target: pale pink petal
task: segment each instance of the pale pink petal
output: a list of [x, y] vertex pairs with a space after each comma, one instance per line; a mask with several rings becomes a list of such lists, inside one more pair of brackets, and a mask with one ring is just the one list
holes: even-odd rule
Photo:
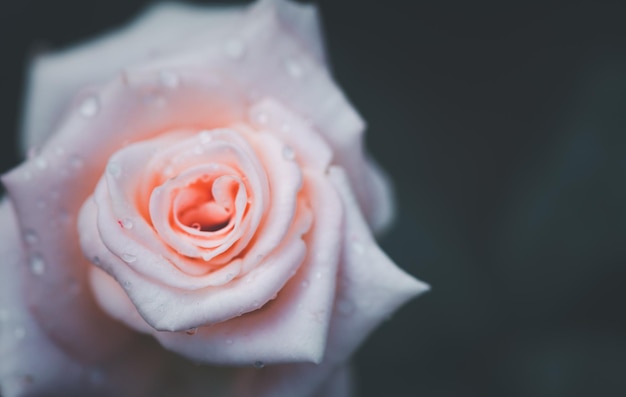
[[299, 397], [308, 396], [342, 366], [375, 327], [407, 301], [428, 290], [429, 286], [413, 278], [397, 267], [380, 249], [374, 240], [366, 222], [359, 210], [354, 196], [350, 191], [347, 177], [341, 169], [334, 167], [330, 173], [330, 177], [342, 200], [346, 214], [345, 227], [342, 232], [342, 262], [339, 269], [338, 288], [323, 362], [319, 365], [303, 364], [278, 365], [265, 368], [265, 373], [248, 372], [249, 377], [243, 385], [238, 396], [254, 395], [258, 397], [282, 396]]
[[[164, 364], [164, 356], [156, 344], [139, 337], [130, 338], [117, 353], [103, 361], [89, 363], [81, 362], [68, 355], [64, 349], [54, 343], [41, 328], [39, 322], [31, 313], [23, 296], [35, 292], [37, 285], [29, 284], [28, 273], [34, 271], [44, 277], [52, 269], [48, 267], [39, 268], [35, 263], [28, 263], [22, 245], [35, 243], [33, 234], [24, 235], [24, 243], [10, 201], [4, 200], [0, 205], [0, 256], [2, 260], [0, 268], [0, 387], [4, 397], [48, 395], [51, 391], [66, 396], [153, 396]], [[76, 283], [58, 292], [56, 298], [61, 300], [82, 299], [78, 290], [87, 287]], [[77, 340], [77, 345], [83, 345]], [[100, 342], [106, 344], [106, 339]]]
[[41, 147], [50, 135], [55, 132], [68, 105], [77, 94], [86, 88], [110, 79], [126, 67], [139, 61], [158, 56], [168, 48], [175, 48], [181, 41], [197, 32], [204, 32], [216, 33], [228, 26], [242, 11], [242, 7], [201, 7], [170, 3], [161, 3], [152, 7], [132, 23], [95, 40], [91, 40], [63, 51], [38, 56], [31, 63], [25, 103], [26, 110], [23, 121], [22, 148], [25, 151], [31, 147]]
[[[101, 312], [89, 294], [74, 300], [57, 299], [56, 291], [63, 290], [75, 280], [83, 284], [89, 264], [81, 255], [75, 223], [79, 208], [93, 190], [109, 156], [134, 134], [137, 140], [153, 136], [169, 126], [180, 125], [180, 119], [192, 125], [202, 124], [210, 128], [218, 127], [243, 118], [236, 92], [218, 87], [210, 76], [189, 71], [180, 77], [183, 82], [190, 77], [195, 83], [177, 90], [162, 87], [158, 75], [133, 76], [133, 86], [129, 88], [130, 81], [122, 77], [108, 85], [96, 95], [86, 97], [87, 109], [83, 106], [74, 110], [63, 126], [38, 156], [24, 163], [3, 176], [3, 181], [13, 202], [23, 230], [34, 230], [40, 232], [39, 245], [26, 247], [29, 258], [41, 258], [50, 269], [48, 277], [39, 278], [32, 276], [33, 293], [25, 297], [46, 333], [59, 345], [84, 359], [94, 359], [114, 353], [119, 340], [127, 337], [128, 331]], [[160, 101], [154, 102], [155, 89], [163, 89], [168, 98], [168, 107], [160, 108]], [[63, 322], [58, 321], [59, 313], [63, 313]]]

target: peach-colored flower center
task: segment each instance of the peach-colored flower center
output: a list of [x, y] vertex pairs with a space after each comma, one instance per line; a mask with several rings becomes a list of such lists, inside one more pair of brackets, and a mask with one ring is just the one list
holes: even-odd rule
[[233, 211], [232, 203], [235, 199], [237, 193], [238, 185], [235, 181], [231, 180], [227, 182], [229, 186], [226, 187], [225, 192], [228, 196], [230, 203], [218, 203], [212, 193], [211, 185], [213, 181], [206, 181], [202, 179], [192, 184], [180, 192], [176, 200], [174, 211], [174, 217], [182, 224], [188, 227], [204, 232], [216, 232], [226, 228], [232, 219]]

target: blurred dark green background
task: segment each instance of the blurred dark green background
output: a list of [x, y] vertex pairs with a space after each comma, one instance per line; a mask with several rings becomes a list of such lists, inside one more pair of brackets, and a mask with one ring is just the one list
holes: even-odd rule
[[[622, 2], [456, 1], [440, 2], [394, 1], [329, 1], [320, 3], [335, 76], [369, 124], [367, 146], [396, 182], [399, 210], [396, 228], [381, 241], [388, 252], [404, 269], [433, 285], [433, 292], [407, 305], [376, 332], [355, 359], [360, 396], [467, 396], [626, 396], [626, 321], [623, 308], [626, 301], [626, 68], [626, 4]], [[0, 117], [2, 153], [0, 169], [4, 171], [18, 163], [16, 142], [25, 68], [33, 50], [59, 48], [131, 20], [149, 1], [21, 1], [4, 2], [0, 7]]]

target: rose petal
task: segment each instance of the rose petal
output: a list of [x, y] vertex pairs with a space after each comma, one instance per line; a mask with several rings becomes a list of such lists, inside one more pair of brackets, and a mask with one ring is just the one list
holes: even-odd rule
[[[10, 202], [4, 199], [0, 205], [0, 254], [3, 260], [0, 270], [0, 358], [0, 387], [4, 397], [48, 395], [52, 390], [63, 395], [87, 395], [153, 396], [164, 364], [164, 356], [158, 347], [139, 338], [134, 338], [117, 351], [118, 355], [92, 365], [80, 362], [69, 356], [48, 337], [28, 308], [23, 298], [23, 291], [32, 291], [33, 286], [28, 283], [28, 267], [17, 221]], [[87, 287], [76, 283], [61, 291], [67, 296], [57, 296], [58, 299], [76, 299], [78, 289]], [[27, 235], [26, 243], [34, 243], [34, 235]]]
[[376, 326], [408, 300], [428, 290], [430, 286], [413, 278], [397, 267], [380, 249], [375, 242], [367, 224], [356, 204], [356, 199], [350, 191], [346, 175], [340, 168], [332, 167], [330, 174], [330, 178], [341, 198], [346, 214], [342, 252], [342, 263], [339, 269], [338, 294], [335, 298], [335, 303], [323, 362], [319, 365], [307, 364], [278, 365], [265, 368], [263, 374], [250, 371], [245, 384], [240, 391], [241, 396], [252, 394], [259, 397], [281, 396], [300, 397], [308, 396], [336, 371], [341, 367]]
[[[341, 226], [341, 204], [332, 187], [327, 181], [313, 174], [306, 174], [305, 192], [310, 198], [315, 214], [315, 227], [307, 239], [307, 258], [287, 285], [280, 290], [277, 298], [263, 308], [261, 300], [256, 302], [256, 310], [225, 322], [199, 328], [189, 335], [184, 332], [153, 332], [150, 326], [144, 323], [134, 305], [121, 292], [113, 297], [108, 276], [100, 274], [105, 280], [93, 279], [95, 290], [100, 302], [110, 314], [140, 331], [151, 332], [165, 347], [196, 361], [223, 364], [253, 365], [256, 361], [266, 363], [311, 361], [320, 362], [324, 351], [328, 326], [336, 285], [335, 279], [338, 261]], [[258, 268], [257, 278], [243, 284], [243, 288], [260, 288], [260, 278], [266, 276], [264, 272], [272, 272], [271, 268]]]
[[[189, 45], [188, 50], [182, 49], [180, 56], [144, 65], [146, 69], [162, 68], [176, 68], [195, 63], [206, 64], [219, 69], [246, 89], [253, 100], [263, 97], [271, 97], [289, 105], [297, 114], [308, 119], [332, 147], [336, 163], [346, 170], [360, 205], [370, 225], [378, 230], [384, 229], [391, 220], [391, 200], [389, 187], [381, 188], [384, 183], [380, 174], [373, 169], [363, 154], [363, 134], [365, 123], [333, 81], [327, 69], [291, 32], [281, 19], [286, 2], [269, 0], [255, 4], [241, 19], [239, 24], [233, 24], [229, 39], [236, 40], [245, 50], [245, 56], [235, 57], [226, 65], [205, 51], [199, 53], [200, 44], [196, 42]], [[203, 42], [202, 48], [208, 50], [216, 46], [215, 36], [202, 36]], [[229, 31], [219, 38], [229, 38]]]
[[48, 138], [56, 130], [68, 104], [77, 93], [85, 88], [109, 79], [126, 67], [148, 57], [158, 56], [157, 50], [175, 46], [189, 36], [199, 31], [215, 33], [232, 23], [242, 11], [242, 7], [200, 7], [189, 5], [169, 3], [160, 3], [147, 10], [142, 16], [127, 26], [96, 39], [63, 51], [38, 56], [31, 62], [27, 89], [23, 131], [21, 137], [24, 152], [31, 147], [41, 147]]

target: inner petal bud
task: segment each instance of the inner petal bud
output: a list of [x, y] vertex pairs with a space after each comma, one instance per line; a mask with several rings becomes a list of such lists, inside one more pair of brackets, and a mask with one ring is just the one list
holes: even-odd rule
[[202, 232], [216, 232], [228, 226], [231, 221], [234, 209], [233, 207], [238, 191], [239, 184], [234, 178], [227, 176], [223, 176], [216, 178], [212, 178], [208, 175], [204, 175], [201, 179], [196, 181], [180, 191], [176, 200], [174, 212], [176, 218], [179, 223], [186, 226]]

